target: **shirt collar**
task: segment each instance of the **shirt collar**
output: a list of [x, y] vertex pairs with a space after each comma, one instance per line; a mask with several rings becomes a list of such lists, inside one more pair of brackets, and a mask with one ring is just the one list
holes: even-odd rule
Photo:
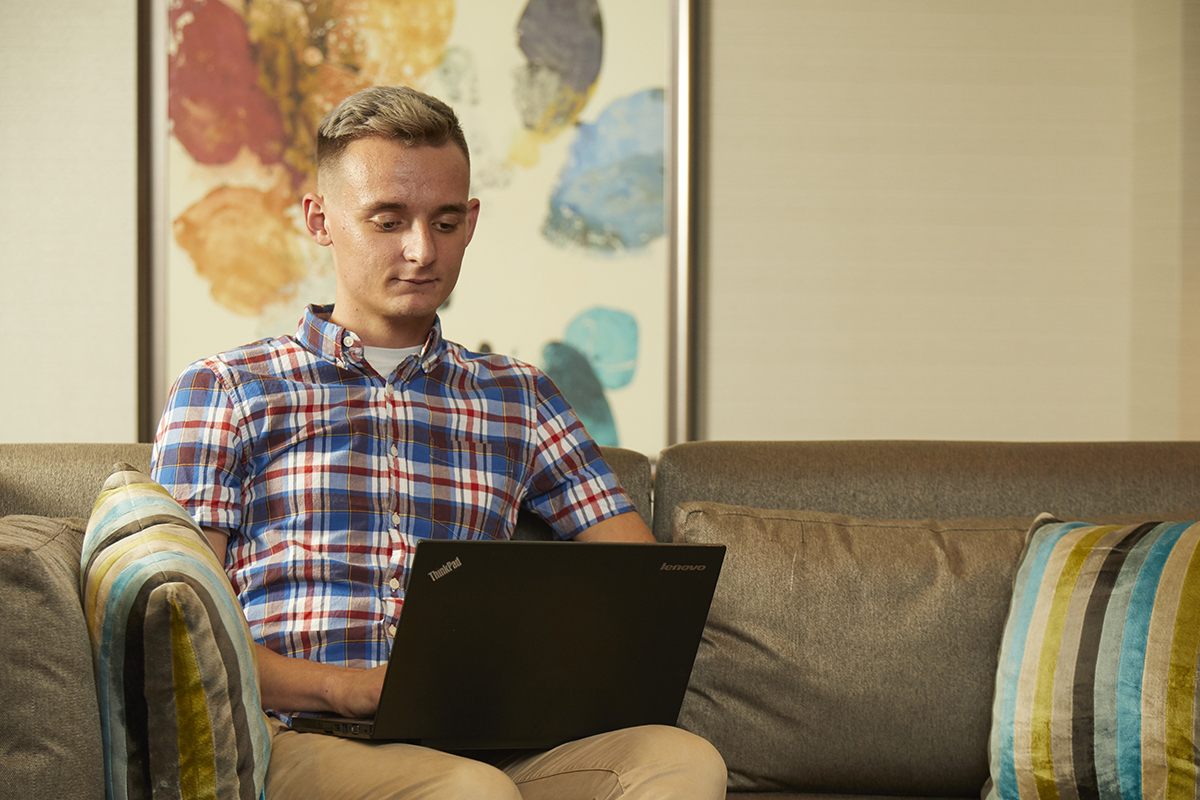
[[[344, 368], [351, 364], [365, 366], [362, 341], [352, 331], [328, 321], [335, 306], [314, 304], [307, 306], [297, 332], [297, 339], [304, 346]], [[438, 361], [448, 346], [442, 337], [440, 317], [435, 317], [435, 321], [417, 361], [420, 369], [428, 373]]]

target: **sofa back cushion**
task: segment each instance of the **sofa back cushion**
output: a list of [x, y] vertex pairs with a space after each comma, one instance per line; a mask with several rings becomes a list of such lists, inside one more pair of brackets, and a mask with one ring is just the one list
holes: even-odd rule
[[1040, 513], [1048, 510], [1065, 519], [1092, 519], [1101, 514], [1160, 514], [1167, 510], [1200, 508], [1200, 442], [1025, 443], [1021, 442], [889, 441], [815, 441], [811, 442], [691, 442], [667, 448], [658, 459], [655, 483], [655, 534], [661, 541], [670, 541], [674, 510], [680, 502], [705, 501], [773, 509], [813, 509], [865, 518], [965, 518], [1026, 517], [1030, 523]]
[[900, 794], [977, 796], [988, 776], [987, 743], [997, 656], [1016, 565], [1026, 531], [1025, 519], [869, 520], [805, 511], [769, 511], [707, 503], [685, 503], [676, 511], [676, 541], [726, 544], [727, 554], [678, 724], [711, 740], [727, 761], [731, 790], [792, 790], [889, 795]]
[[[143, 471], [149, 472], [151, 444], [43, 444], [9, 443], [0, 445], [0, 516], [11, 514], [75, 517], [87, 517], [101, 485], [110, 473], [113, 463], [126, 462]], [[651, 525], [651, 469], [649, 459], [642, 453], [618, 447], [600, 447], [601, 452], [647, 525]], [[553, 536], [548, 525], [530, 511], [522, 510], [518, 517], [514, 539], [549, 539]]]
[[4, 734], [0, 738], [0, 798], [69, 798], [81, 800], [104, 800], [104, 773], [98, 705], [86, 623], [79, 602], [79, 554], [86, 519], [58, 519], [30, 516], [0, 517], [0, 607], [3, 611], [3, 643], [0, 649], [0, 700], [5, 716]]
[[88, 517], [100, 488], [116, 462], [129, 463], [144, 471], [149, 469], [151, 445], [144, 443], [0, 443], [0, 515], [37, 515], [51, 517]]

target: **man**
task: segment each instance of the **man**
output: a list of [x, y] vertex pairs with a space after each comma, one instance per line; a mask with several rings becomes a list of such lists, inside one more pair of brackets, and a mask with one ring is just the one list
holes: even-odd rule
[[[296, 336], [265, 340], [199, 362], [186, 369], [171, 392], [154, 445], [153, 474], [199, 522], [225, 565], [257, 642], [263, 707], [281, 712], [325, 710], [358, 717], [374, 714], [416, 542], [422, 538], [508, 538], [521, 503], [535, 509], [562, 537], [586, 541], [654, 541], [588, 435], [552, 383], [534, 368], [503, 357], [470, 353], [443, 338], [436, 312], [453, 290], [481, 208], [469, 195], [469, 152], [457, 119], [446, 104], [412, 89], [375, 87], [345, 100], [320, 124], [317, 191], [303, 197], [303, 218], [313, 240], [332, 249], [336, 280], [335, 304], [308, 308]], [[273, 738], [267, 797], [462, 798], [724, 797], [725, 766], [711, 744], [675, 728], [653, 726], [609, 733], [495, 766], [411, 745], [369, 743], [295, 732], [279, 722]]]

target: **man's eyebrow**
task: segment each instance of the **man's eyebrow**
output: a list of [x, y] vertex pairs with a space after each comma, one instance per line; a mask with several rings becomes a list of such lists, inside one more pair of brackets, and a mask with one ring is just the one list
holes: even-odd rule
[[[404, 211], [408, 209], [408, 205], [403, 202], [388, 202], [384, 201], [371, 205], [365, 210], [368, 216], [380, 213], [386, 211]], [[467, 203], [453, 203], [451, 204], [445, 204], [435, 209], [434, 216], [449, 213], [460, 214], [466, 214], [468, 210]]]

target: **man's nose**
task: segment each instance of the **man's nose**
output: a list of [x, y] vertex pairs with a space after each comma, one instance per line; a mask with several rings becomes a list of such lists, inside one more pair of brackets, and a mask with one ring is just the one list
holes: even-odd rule
[[404, 245], [404, 256], [407, 261], [418, 266], [428, 266], [436, 259], [436, 247], [432, 231], [427, 223], [415, 221], [406, 235]]

